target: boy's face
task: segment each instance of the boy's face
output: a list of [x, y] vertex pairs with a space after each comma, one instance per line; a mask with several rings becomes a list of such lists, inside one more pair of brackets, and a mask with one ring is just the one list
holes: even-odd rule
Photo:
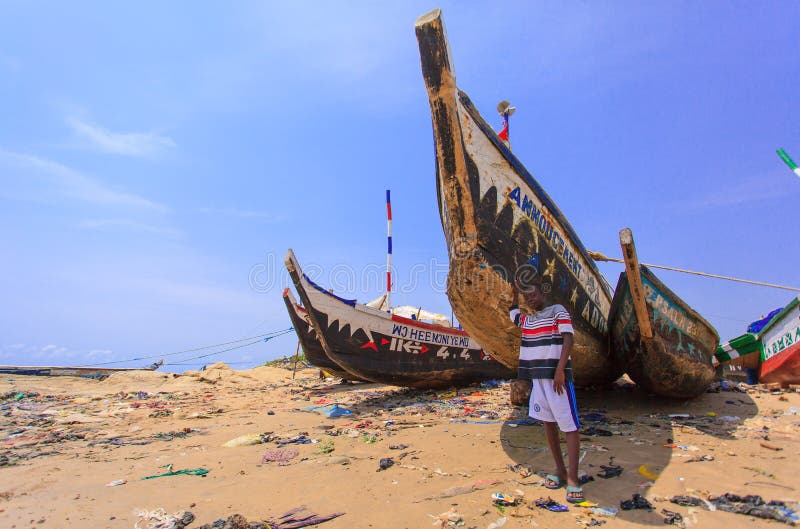
[[540, 287], [538, 286], [532, 286], [522, 293], [527, 304], [533, 309], [538, 311], [544, 307], [544, 296]]

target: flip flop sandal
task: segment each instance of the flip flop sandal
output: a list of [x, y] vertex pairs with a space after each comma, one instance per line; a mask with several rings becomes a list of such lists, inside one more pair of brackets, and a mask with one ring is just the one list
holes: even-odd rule
[[546, 480], [544, 485], [547, 489], [554, 490], [560, 489], [564, 485], [560, 477], [552, 474], [548, 474], [545, 478]]
[[572, 504], [576, 504], [581, 503], [585, 501], [585, 497], [583, 489], [581, 487], [567, 486], [566, 489], [566, 501]]

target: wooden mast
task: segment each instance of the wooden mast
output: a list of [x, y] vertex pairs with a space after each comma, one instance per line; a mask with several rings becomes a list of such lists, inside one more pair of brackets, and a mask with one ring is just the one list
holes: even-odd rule
[[620, 243], [624, 259], [630, 293], [638, 323], [640, 331], [641, 338], [648, 340], [652, 339], [654, 335], [651, 324], [642, 282], [640, 272], [639, 263], [632, 235], [632, 231], [628, 228], [625, 228], [619, 232]]

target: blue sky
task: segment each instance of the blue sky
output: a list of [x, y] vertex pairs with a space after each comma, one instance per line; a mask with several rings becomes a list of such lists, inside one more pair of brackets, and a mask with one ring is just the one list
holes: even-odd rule
[[[431, 124], [413, 27], [416, 17], [436, 6], [443, 8], [459, 82], [491, 124], [499, 125], [495, 103], [508, 98], [518, 109], [511, 126], [513, 149], [565, 213], [587, 248], [619, 257], [618, 230], [632, 227], [641, 261], [796, 286], [800, 285], [800, 249], [796, 235], [800, 183], [774, 153], [779, 146], [800, 158], [800, 58], [796, 25], [800, 11], [798, 2], [603, 2], [446, 2], [236, 3], [156, 2], [7, 2], [0, 10], [0, 364], [70, 364], [107, 362], [186, 349], [289, 327], [280, 294], [287, 279], [281, 268], [286, 248], [294, 248], [302, 265], [326, 272], [319, 279], [344, 295], [367, 300], [380, 294], [380, 282], [347, 275], [385, 263], [385, 188], [393, 193], [396, 301], [450, 313], [441, 285], [447, 257], [436, 205]], [[658, 275], [729, 338], [742, 332], [748, 322], [791, 299], [793, 293], [663, 272]], [[289, 334], [264, 344], [211, 357], [249, 365], [294, 352], [296, 341]], [[600, 268], [614, 285], [621, 265], [603, 264]]]

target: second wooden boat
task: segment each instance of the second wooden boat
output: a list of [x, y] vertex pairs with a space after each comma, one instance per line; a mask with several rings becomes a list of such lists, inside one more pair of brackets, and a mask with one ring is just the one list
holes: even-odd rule
[[419, 388], [436, 388], [465, 385], [487, 379], [514, 378], [517, 372], [497, 362], [478, 345], [467, 333], [456, 328], [430, 324], [398, 315], [339, 297], [316, 284], [304, 274], [293, 252], [288, 250], [285, 264], [326, 355], [342, 369], [360, 378], [380, 383]]
[[[466, 94], [457, 88], [454, 68], [441, 14], [438, 9], [418, 18], [415, 26], [424, 78], [431, 110], [436, 152], [437, 187], [440, 215], [449, 253], [450, 267], [447, 282], [447, 293], [453, 309], [464, 328], [497, 360], [512, 368], [518, 365], [520, 330], [509, 320], [508, 311], [513, 303], [511, 281], [521, 270], [549, 288], [548, 303], [563, 305], [571, 314], [574, 329], [573, 370], [576, 384], [584, 386], [611, 382], [622, 373], [609, 353], [607, 317], [611, 302], [610, 289], [569, 222], [541, 186], [480, 115]], [[508, 104], [502, 106], [508, 116]]]
[[609, 317], [612, 349], [620, 364], [624, 364], [631, 379], [647, 391], [663, 396], [678, 398], [692, 398], [704, 392], [715, 376], [711, 361], [719, 340], [717, 332], [708, 322], [661, 282], [647, 267], [639, 264], [631, 231], [625, 228], [619, 233], [626, 269], [620, 276], [613, 300]]

